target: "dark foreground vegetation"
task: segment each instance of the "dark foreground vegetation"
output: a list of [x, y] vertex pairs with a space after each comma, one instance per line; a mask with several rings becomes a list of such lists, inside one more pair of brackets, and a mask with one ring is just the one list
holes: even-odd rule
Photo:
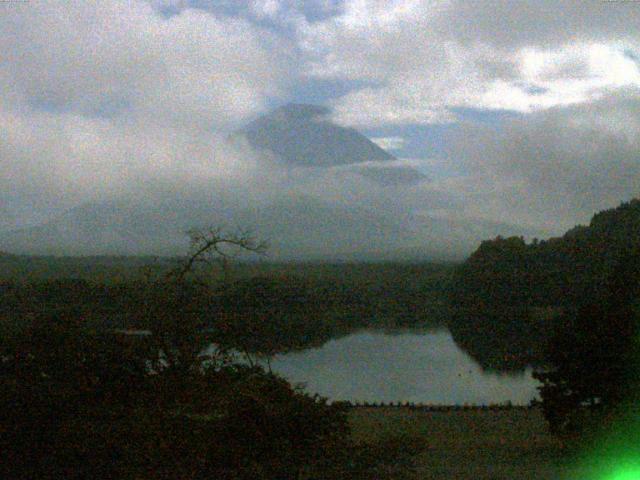
[[345, 415], [341, 408], [296, 391], [285, 381], [256, 367], [243, 366], [221, 357], [191, 364], [161, 362], [151, 342], [147, 344], [119, 335], [88, 332], [81, 326], [78, 318], [57, 315], [37, 318], [2, 347], [0, 403], [0, 447], [2, 478], [78, 478], [193, 478], [274, 479], [331, 477], [327, 470], [341, 464], [340, 456], [349, 448]]
[[[193, 233], [191, 254], [179, 259], [67, 259], [0, 256], [4, 279], [0, 285], [0, 471], [2, 478], [341, 479], [398, 478], [555, 479], [569, 473], [567, 446], [602, 438], [640, 459], [640, 428], [635, 428], [640, 387], [640, 200], [596, 215], [588, 227], [576, 227], [561, 238], [527, 243], [521, 238], [500, 238], [484, 242], [462, 266], [391, 264], [352, 265], [230, 264], [232, 250], [260, 253], [263, 247], [249, 236], [227, 236], [219, 230]], [[260, 366], [256, 359], [316, 345], [359, 328], [431, 327], [447, 323], [457, 343], [487, 368], [507, 371], [535, 365], [542, 401], [533, 408], [412, 408], [408, 406], [354, 408], [307, 394]]]
[[540, 393], [543, 412], [553, 433], [573, 441], [592, 442], [594, 451], [602, 455], [602, 445], [616, 445], [618, 459], [640, 458], [640, 432], [637, 417], [640, 400], [640, 200], [635, 200], [595, 215], [588, 227], [577, 227], [560, 238], [526, 244], [522, 238], [497, 239], [485, 242], [456, 272], [452, 295], [458, 308], [450, 323], [454, 339], [488, 368], [507, 369], [533, 365], [538, 368], [534, 375], [541, 383]]
[[[393, 281], [385, 267], [352, 267], [357, 280], [343, 274], [338, 282], [332, 267], [318, 267], [308, 278], [293, 279], [283, 266], [267, 275], [244, 274], [230, 279], [228, 268], [215, 275], [214, 262], [227, 259], [226, 247], [257, 252], [262, 247], [250, 237], [226, 236], [216, 230], [193, 235], [193, 251], [185, 258], [152, 265], [143, 276], [134, 276], [123, 267], [123, 277], [100, 282], [82, 277], [58, 278], [49, 271], [43, 276], [4, 282], [0, 294], [0, 478], [235, 479], [401, 479], [411, 470], [410, 452], [388, 442], [353, 442], [346, 407], [305, 393], [254, 363], [252, 358], [312, 345], [342, 331], [377, 322], [377, 313], [395, 314], [394, 323], [424, 317], [408, 314], [440, 285], [441, 268], [411, 267], [392, 269]], [[426, 268], [432, 287], [407, 304], [400, 298], [391, 297], [386, 305], [379, 292], [419, 287], [412, 281]], [[31, 268], [23, 258], [7, 256], [2, 260], [16, 268]], [[57, 259], [35, 259], [45, 265], [54, 265]]]

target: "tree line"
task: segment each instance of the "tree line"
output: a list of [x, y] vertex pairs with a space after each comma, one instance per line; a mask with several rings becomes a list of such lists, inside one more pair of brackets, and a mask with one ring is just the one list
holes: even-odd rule
[[640, 367], [639, 329], [640, 319], [640, 200], [636, 199], [595, 215], [588, 226], [578, 226], [559, 238], [527, 243], [521, 237], [499, 238], [484, 242], [455, 273], [451, 298], [457, 309], [449, 324], [455, 339], [485, 367], [497, 369], [519, 369], [528, 365], [537, 367], [536, 377], [542, 382], [541, 393], [543, 409], [553, 431], [563, 433], [589, 430], [591, 426], [601, 426], [604, 419], [619, 418], [623, 411], [638, 402]]

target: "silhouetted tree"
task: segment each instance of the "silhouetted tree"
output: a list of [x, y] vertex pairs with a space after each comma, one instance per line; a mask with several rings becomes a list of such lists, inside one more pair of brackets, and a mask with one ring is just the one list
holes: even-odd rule
[[194, 368], [199, 368], [203, 349], [217, 339], [211, 327], [222, 318], [219, 311], [212, 311], [212, 300], [216, 286], [216, 280], [212, 275], [212, 268], [217, 264], [227, 271], [231, 260], [242, 253], [262, 254], [266, 249], [266, 244], [258, 240], [248, 231], [228, 232], [220, 228], [210, 228], [205, 230], [194, 229], [188, 232], [190, 239], [189, 253], [179, 261], [177, 265], [164, 274], [148, 281], [143, 303], [135, 315], [142, 318], [135, 319], [134, 323], [148, 325], [151, 332], [151, 340], [155, 345], [158, 356], [154, 361], [155, 368], [169, 369], [175, 371], [178, 376], [183, 376]]
[[618, 408], [626, 402], [638, 401], [637, 391], [640, 368], [639, 318], [640, 280], [640, 255], [636, 251], [623, 255], [608, 283], [608, 294], [602, 299], [585, 299], [582, 305], [564, 315], [557, 329], [556, 335], [548, 350], [549, 368], [534, 374], [542, 383], [540, 390], [544, 412], [552, 431], [559, 433], [578, 433], [586, 429], [599, 426], [604, 418], [612, 418]]

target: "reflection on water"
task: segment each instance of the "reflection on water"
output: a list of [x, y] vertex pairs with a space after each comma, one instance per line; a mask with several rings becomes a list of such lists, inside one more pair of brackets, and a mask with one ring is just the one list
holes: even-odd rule
[[330, 341], [320, 348], [276, 356], [271, 363], [272, 369], [294, 383], [305, 383], [307, 392], [319, 394], [333, 400], [342, 400], [376, 402], [407, 402], [441, 404], [490, 404], [510, 401], [514, 404], [526, 404], [537, 395], [536, 382], [529, 371], [516, 375], [504, 375], [485, 372], [467, 355], [457, 347], [448, 331], [388, 333], [365, 331]]

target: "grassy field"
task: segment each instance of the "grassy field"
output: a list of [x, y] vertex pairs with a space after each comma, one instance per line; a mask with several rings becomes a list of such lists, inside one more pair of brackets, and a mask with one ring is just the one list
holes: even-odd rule
[[538, 409], [515, 409], [495, 411], [467, 411], [445, 412], [412, 411], [406, 408], [355, 408], [350, 413], [350, 420], [355, 441], [361, 444], [374, 444], [391, 438], [418, 452], [414, 458], [416, 472], [411, 478], [435, 480], [555, 480], [579, 478], [569, 473], [561, 443], [547, 432], [544, 419]]

